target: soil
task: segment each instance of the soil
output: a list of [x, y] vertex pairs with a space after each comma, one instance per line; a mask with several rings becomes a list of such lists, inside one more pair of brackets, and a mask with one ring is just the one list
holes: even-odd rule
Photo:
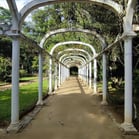
[[[4, 133], [0, 135], [0, 139], [56, 139], [138, 139], [139, 137], [139, 136], [132, 136], [134, 135], [125, 136], [117, 126], [111, 117], [109, 112], [111, 108], [112, 107], [106, 107], [101, 105], [101, 100], [99, 96], [93, 94], [92, 90], [90, 89], [82, 82], [75, 77], [72, 77], [62, 84], [60, 88], [56, 91], [54, 95], [49, 96], [44, 102], [45, 104], [41, 110], [34, 118], [30, 124], [21, 132], [17, 134], [4, 134]], [[116, 114], [113, 111], [112, 114]], [[113, 115], [116, 116], [119, 118], [117, 115]]]

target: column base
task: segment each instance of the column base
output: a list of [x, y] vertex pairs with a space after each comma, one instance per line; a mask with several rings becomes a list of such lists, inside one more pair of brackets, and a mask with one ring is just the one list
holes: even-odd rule
[[105, 102], [104, 99], [101, 103], [101, 105], [106, 106], [108, 105], [108, 103], [105, 99]]
[[55, 92], [58, 88], [56, 87], [54, 88]]
[[44, 103], [44, 102], [39, 100], [36, 105], [39, 106], [43, 105]]
[[52, 95], [52, 92], [48, 92], [48, 95]]
[[21, 129], [22, 125], [18, 123], [14, 124], [10, 124], [8, 128], [7, 129], [7, 133], [16, 133]]
[[56, 92], [54, 90], [53, 92], [49, 92], [48, 95], [51, 96], [56, 94]]
[[139, 134], [137, 130], [133, 124], [134, 123], [124, 123], [120, 125], [120, 127], [123, 131], [125, 134]]

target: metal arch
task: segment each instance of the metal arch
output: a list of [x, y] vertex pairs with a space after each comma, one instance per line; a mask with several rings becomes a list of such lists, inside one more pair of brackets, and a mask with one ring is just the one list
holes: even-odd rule
[[[64, 59], [60, 59], [62, 60], [60, 61], [64, 63], [65, 60], [72, 57], [73, 58], [73, 57], [76, 58], [75, 57], [79, 59], [80, 57], [80, 59], [84, 59], [86, 64], [87, 59], [86, 57], [83, 56], [85, 55], [71, 55], [73, 54], [69, 55], [65, 56], [67, 55], [62, 55], [67, 57], [63, 58], [65, 57], [61, 57]], [[77, 59], [74, 59], [72, 60], [75, 61]]]
[[19, 11], [18, 13], [17, 6], [15, 0], [10, 1], [12, 0], [7, 0], [7, 3], [11, 12], [12, 16], [13, 17], [18, 21], [19, 21], [21, 17], [20, 16]]
[[76, 51], [80, 51], [78, 52], [83, 53], [87, 55], [89, 60], [91, 59], [91, 57], [89, 53], [83, 49], [71, 48], [64, 50], [59, 52], [57, 56], [57, 58], [62, 54], [65, 52], [74, 51], [75, 52]]
[[61, 60], [65, 57], [72, 56], [77, 56], [82, 57], [87, 60], [89, 60], [86, 56], [82, 54], [77, 54], [71, 53], [69, 54], [65, 54], [60, 57], [59, 61], [63, 61]]
[[[68, 56], [68, 54], [65, 54], [60, 57], [60, 60], [58, 60], [62, 62], [62, 60], [64, 57], [66, 57], [65, 59], [72, 56], [75, 56], [75, 55], [70, 55], [70, 56]], [[80, 57], [81, 59], [82, 57]], [[76, 56], [78, 56], [76, 55]], [[86, 64], [84, 63], [84, 64]], [[68, 57], [67, 56], [68, 56]], [[63, 63], [64, 64], [64, 63]], [[69, 67], [68, 67], [69, 68]]]
[[[76, 55], [72, 53], [68, 54], [65, 54], [60, 57], [59, 60], [60, 61], [62, 62], [62, 59], [64, 59], [64, 57], [77, 56], [79, 56], [80, 57], [85, 59], [86, 61], [90, 59], [87, 59], [85, 55], [81, 54], [76, 54]], [[81, 57], [81, 56], [82, 56], [83, 57]]]
[[91, 34], [98, 38], [103, 48], [104, 46], [105, 48], [106, 44], [105, 39], [99, 34], [95, 31], [91, 31], [86, 29], [74, 28], [61, 28], [63, 29], [59, 29], [52, 31], [51, 31], [46, 34], [45, 35], [41, 41], [40, 43], [40, 47], [43, 48], [44, 44], [47, 39], [53, 35], [67, 32], [82, 32], [87, 34]]
[[[22, 24], [26, 16], [33, 10], [42, 6], [47, 5], [58, 3], [67, 2], [67, 0], [57, 0], [59, 1], [55, 0], [34, 0], [30, 2], [25, 5], [20, 11], [21, 18], [20, 22], [20, 26]], [[111, 0], [68, 0], [68, 2], [90, 2], [94, 3], [98, 5], [100, 5], [107, 8], [112, 10], [114, 13], [119, 14], [123, 12], [123, 6]]]
[[133, 19], [134, 11], [137, 1], [138, 0], [128, 0], [128, 2], [126, 10], [126, 14], [124, 18], [123, 17], [124, 21], [123, 26], [125, 35], [127, 33], [128, 33], [134, 36], [136, 36], [136, 33], [133, 32], [132, 25]]
[[[75, 63], [75, 61], [78, 62], [76, 61], [81, 62], [82, 65], [87, 62], [86, 61], [85, 59], [78, 56], [68, 56], [70, 57], [65, 57], [67, 58], [63, 59], [63, 63], [68, 64], [65, 62], [74, 63], [79, 69], [80, 65]], [[74, 61], [71, 61], [71, 57], [73, 60]], [[67, 66], [70, 68], [68, 65]]]
[[[67, 64], [68, 63], [73, 63], [77, 66], [78, 66], [79, 69], [80, 64], [75, 63], [77, 62], [81, 62], [79, 63], [84, 64], [86, 61], [84, 59], [77, 56], [72, 56], [65, 58], [63, 62], [63, 63]], [[73, 61], [70, 60], [73, 59]], [[70, 68], [70, 67], [69, 66], [69, 68]]]
[[55, 49], [60, 46], [65, 45], [74, 44], [78, 44], [82, 45], [87, 46], [91, 49], [94, 55], [96, 55], [96, 52], [93, 46], [87, 43], [82, 42], [78, 41], [68, 41], [66, 42], [57, 43], [56, 45], [53, 45], [55, 46], [51, 49], [50, 54], [52, 55]]

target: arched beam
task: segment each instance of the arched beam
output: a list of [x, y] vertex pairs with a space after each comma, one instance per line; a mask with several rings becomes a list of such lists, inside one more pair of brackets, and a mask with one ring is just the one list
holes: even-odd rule
[[116, 14], [119, 14], [123, 12], [123, 8], [122, 5], [119, 4], [111, 0], [57, 0], [59, 1], [55, 0], [34, 0], [28, 3], [21, 9], [20, 13], [21, 17], [20, 24], [21, 25], [28, 14], [35, 9], [39, 8], [39, 7], [52, 4], [66, 2], [88, 2], [93, 3], [97, 5], [99, 5], [103, 7], [107, 7], [105, 8], [110, 9]]
[[124, 24], [123, 25], [124, 29], [124, 33], [129, 33], [126, 35], [133, 33], [132, 35], [136, 35], [133, 31], [132, 25], [133, 19], [133, 17], [134, 13], [137, 0], [128, 0], [128, 2], [126, 10], [126, 14], [124, 18]]
[[71, 51], [72, 52], [73, 50], [74, 53], [79, 52], [83, 53], [87, 55], [90, 60], [91, 56], [88, 52], [83, 49], [75, 48], [70, 48], [59, 52], [57, 56], [58, 59], [59, 55], [63, 54], [63, 53]]
[[[51, 50], [50, 53], [52, 55], [55, 49], [60, 46], [62, 45], [73, 44], [78, 44], [86, 46], [90, 48], [91, 49], [94, 56], [96, 55], [96, 52], [93, 46], [89, 44], [83, 42], [75, 41], [66, 41], [68, 42], [64, 42], [56, 44]], [[97, 88], [97, 82], [96, 84], [97, 80], [97, 62], [95, 58], [94, 61], [94, 91], [95, 95], [97, 91], [96, 92]], [[50, 64], [51, 66], [51, 61]]]
[[40, 43], [40, 47], [43, 48], [44, 44], [47, 39], [53, 35], [62, 33], [71, 32], [82, 32], [87, 34], [91, 34], [95, 36], [97, 39], [98, 37], [98, 39], [103, 47], [107, 46], [106, 45], [105, 39], [99, 34], [95, 31], [87, 30], [87, 29], [73, 28], [61, 28], [63, 29], [58, 29], [47, 33], [43, 38]]
[[77, 56], [85, 59], [86, 61], [89, 60], [84, 54], [78, 54], [80, 53], [76, 54], [72, 52], [71, 53], [65, 54], [61, 57], [60, 58], [59, 60], [62, 62], [63, 62], [64, 57]]
[[[68, 64], [69, 69], [71, 67], [69, 66], [71, 63], [77, 66], [78, 68], [85, 63], [85, 59], [84, 61], [83, 58], [79, 58], [78, 56], [72, 56], [65, 58], [63, 62], [63, 63]], [[72, 61], [70, 60], [72, 57], [73, 60]], [[80, 61], [80, 65], [79, 63]]]
[[137, 132], [137, 131], [133, 124], [133, 97], [132, 79], [132, 38], [136, 36], [136, 34], [137, 33], [133, 32], [132, 24], [133, 16], [136, 4], [136, 0], [128, 0], [128, 2], [126, 10], [126, 14], [124, 18], [124, 23], [123, 23], [125, 39], [124, 37], [124, 53], [125, 71], [124, 76], [125, 82], [124, 99], [124, 122], [121, 126], [124, 130], [126, 132], [131, 132], [129, 133]]
[[[87, 67], [88, 67], [86, 80], [90, 88], [92, 87], [92, 63], [90, 62]], [[67, 51], [67, 52], [72, 51], [74, 52], [71, 54], [76, 55], [78, 55], [78, 53], [75, 53], [75, 50], [79, 50], [78, 51], [80, 50], [82, 53], [83, 51], [84, 56], [86, 57], [87, 54], [88, 58], [85, 59], [88, 60], [91, 58], [91, 57], [88, 52], [82, 49], [80, 49], [70, 48], [72, 49], [67, 49], [64, 51], [63, 52], [63, 53]], [[81, 72], [80, 66], [81, 67], [84, 63], [80, 64], [79, 67], [76, 63], [75, 65], [73, 60], [72, 64], [70, 60], [67, 62], [69, 62], [68, 67], [70, 68], [72, 66], [78, 66], [78, 70], [79, 68]], [[97, 73], [96, 70], [97, 65], [95, 64], [97, 64], [95, 59], [94, 62], [94, 76], [95, 78]], [[94, 92], [95, 94], [96, 92], [96, 81], [94, 77]], [[69, 54], [65, 54], [60, 57], [62, 60], [63, 57], [68, 55]], [[81, 76], [79, 71], [79, 75], [81, 78], [82, 74]], [[67, 63], [63, 63], [66, 64], [67, 66]]]
[[[76, 61], [75, 57], [76, 58], [81, 59], [83, 60], [84, 58], [84, 62], [85, 64], [88, 59], [83, 55], [79, 54], [75, 55], [76, 54], [72, 54], [68, 55], [70, 54], [65, 55], [67, 54], [63, 55], [61, 60], [59, 60], [63, 63], [64, 63], [66, 59], [71, 59], [72, 57], [72, 62]], [[65, 57], [65, 58], [64, 59], [64, 57]]]
[[51, 56], [53, 54], [54, 50], [60, 46], [64, 45], [77, 44], [83, 45], [89, 47], [92, 51], [95, 56], [96, 54], [96, 52], [93, 46], [87, 43], [82, 42], [78, 41], [66, 41], [68, 42], [64, 42], [58, 43], [55, 45], [54, 46], [51, 50], [50, 52]]

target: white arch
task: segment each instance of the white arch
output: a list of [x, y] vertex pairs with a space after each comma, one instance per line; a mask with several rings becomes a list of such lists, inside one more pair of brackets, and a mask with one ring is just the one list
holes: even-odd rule
[[[59, 87], [61, 83], [62, 78], [61, 80], [62, 73], [61, 75], [61, 67], [62, 67], [60, 63], [59, 64]], [[68, 60], [69, 58], [69, 56], [71, 59], [71, 56], [67, 55], [69, 54], [63, 54], [59, 59], [59, 61], [64, 62], [62, 60], [65, 56]], [[77, 59], [78, 58], [79, 59], [80, 57], [80, 61], [82, 58], [82, 65], [86, 63], [86, 60], [81, 57], [77, 56], [79, 57], [76, 56]], [[72, 54], [72, 58], [74, 56], [75, 58], [74, 54], [73, 56]], [[51, 58], [50, 61], [51, 63]], [[50, 81], [51, 82], [51, 78]], [[49, 84], [51, 85], [51, 83]], [[51, 86], [49, 87], [51, 88]], [[68, 56], [68, 57], [67, 58], [67, 56]], [[76, 64], [76, 66], [77, 66], [77, 65]], [[79, 66], [78, 67], [79, 69]]]
[[34, 0], [30, 2], [25, 5], [20, 11], [21, 18], [20, 22], [20, 26], [22, 24], [26, 16], [33, 10], [42, 6], [53, 4], [57, 3], [66, 2], [88, 2], [92, 3], [91, 2], [102, 6], [112, 10], [114, 13], [119, 14], [123, 12], [123, 8], [122, 5], [119, 4], [111, 0], [73, 0], [75, 1], [71, 0], [58, 0], [60, 1], [54, 0]]
[[55, 46], [51, 49], [50, 54], [52, 55], [55, 49], [60, 46], [65, 45], [74, 44], [78, 44], [82, 45], [87, 46], [91, 49], [94, 55], [96, 55], [96, 52], [93, 46], [89, 44], [83, 42], [77, 41], [68, 41], [66, 42], [57, 43], [56, 45], [53, 45]]
[[[63, 51], [60, 51], [58, 54], [57, 57], [59, 57], [59, 55], [63, 54], [64, 52], [69, 52], [70, 50], [71, 52], [73, 51], [75, 53], [76, 51], [81, 52], [87, 55], [88, 56], [88, 59], [91, 59], [91, 57], [90, 54], [86, 51], [84, 49], [78, 49], [78, 48], [70, 48]], [[88, 65], [90, 66], [88, 68], [89, 69], [89, 76], [88, 77], [89, 77], [89, 81], [88, 81], [88, 84], [90, 89], [92, 87], [92, 62], [90, 62]], [[69, 65], [70, 68], [71, 66], [77, 66], [77, 65], [75, 65], [73, 62], [72, 64]], [[96, 66], [95, 66], [96, 63], [94, 62], [94, 70]], [[81, 77], [81, 74], [80, 74], [80, 69], [79, 72], [78, 72], [80, 75], [78, 76]], [[94, 77], [95, 77], [96, 73], [94, 72]], [[96, 90], [95, 88], [94, 90]], [[64, 63], [65, 64], [65, 63]], [[79, 68], [79, 67], [78, 67]], [[94, 71], [95, 71], [95, 70]]]
[[53, 35], [67, 32], [82, 32], [87, 34], [91, 34], [95, 36], [97, 38], [98, 38], [103, 48], [104, 46], [105, 48], [106, 44], [105, 39], [99, 34], [95, 31], [91, 31], [86, 29], [74, 28], [61, 28], [63, 29], [59, 29], [52, 31], [51, 31], [45, 34], [45, 35], [41, 41], [40, 43], [40, 47], [43, 48], [44, 44], [47, 39]]
[[[84, 63], [85, 65], [86, 60], [85, 59], [78, 56], [71, 56], [64, 58], [62, 61], [63, 63], [68, 64], [70, 64], [71, 61], [71, 63], [75, 63], [75, 64], [79, 69], [80, 64], [78, 62], [78, 64], [75, 62], [80, 61], [82, 66]], [[68, 65], [69, 69], [71, 67]], [[72, 57], [72, 61], [70, 60]], [[67, 63], [67, 62], [68, 62], [69, 63]]]
[[[52, 55], [55, 49], [60, 46], [62, 45], [75, 44], [80, 44], [88, 47], [92, 50], [94, 57], [96, 54], [96, 52], [93, 46], [89, 44], [83, 42], [75, 41], [69, 41], [65, 42], [59, 43], [55, 45], [54, 46], [51, 50], [50, 53]], [[94, 93], [97, 93], [96, 89], [97, 91], [97, 63], [95, 58], [94, 60]], [[49, 74], [50, 83], [49, 81], [50, 91], [49, 91], [50, 93], [52, 89], [51, 88], [52, 85], [50, 84], [52, 84], [51, 77], [52, 79], [51, 74]], [[50, 66], [51, 64], [52, 66], [52, 61], [50, 58]], [[60, 70], [60, 64], [59, 66], [59, 72]], [[51, 67], [51, 65], [49, 71], [50, 70], [51, 72]]]
[[59, 55], [61, 55], [63, 53], [71, 51], [77, 52], [75, 51], [83, 53], [85, 53], [88, 57], [90, 61], [91, 57], [89, 53], [83, 49], [75, 48], [70, 48], [59, 52], [57, 56], [58, 59]]
[[[65, 54], [65, 55], [63, 55], [62, 57], [60, 57], [60, 60], [64, 64], [65, 61], [66, 59], [73, 58], [74, 61], [77, 59], [75, 59], [75, 56], [76, 58], [81, 59], [84, 61], [84, 65], [87, 62], [88, 59], [84, 55], [80, 55], [80, 54], [76, 55], [75, 54]], [[81, 56], [83, 56], [81, 57]], [[65, 57], [65, 58], [64, 57]], [[74, 57], [74, 58], [73, 57]], [[83, 59], [84, 59], [84, 60]]]

